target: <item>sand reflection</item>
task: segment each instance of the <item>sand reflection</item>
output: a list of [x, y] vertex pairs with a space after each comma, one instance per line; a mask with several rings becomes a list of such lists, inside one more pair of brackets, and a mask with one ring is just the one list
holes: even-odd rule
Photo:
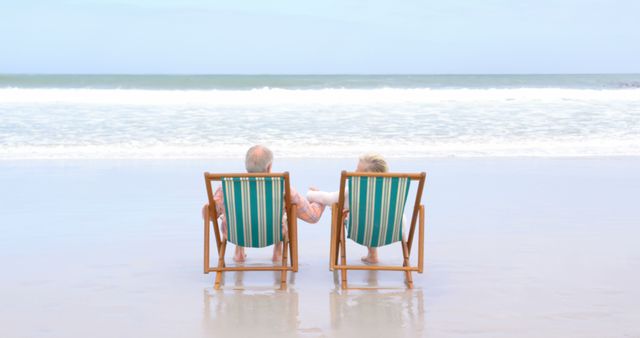
[[[233, 285], [227, 285], [225, 289], [218, 291], [208, 288], [203, 291], [204, 308], [203, 321], [204, 337], [219, 337], [225, 335], [234, 336], [294, 336], [299, 328], [299, 295], [291, 286], [285, 291], [278, 290], [270, 286], [254, 286], [244, 285], [245, 272], [236, 272], [233, 277]], [[275, 281], [279, 284], [279, 272], [273, 275]]]
[[388, 288], [380, 289], [374, 289], [378, 284], [377, 272], [373, 271], [366, 275], [367, 288], [344, 290], [337, 288], [329, 293], [330, 300], [331, 326], [332, 332], [339, 336], [417, 336], [425, 332], [423, 291], [419, 289], [412, 290], [404, 288], [392, 289]]

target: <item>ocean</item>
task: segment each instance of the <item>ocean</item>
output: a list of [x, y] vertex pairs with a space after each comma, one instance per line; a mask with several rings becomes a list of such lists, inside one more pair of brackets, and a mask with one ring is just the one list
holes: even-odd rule
[[377, 152], [391, 158], [442, 157], [553, 157], [640, 156], [640, 74], [607, 75], [246, 75], [0, 75], [0, 159], [122, 159], [241, 158], [249, 145], [260, 143], [270, 146], [278, 157], [295, 158], [335, 158], [354, 157], [366, 152]]

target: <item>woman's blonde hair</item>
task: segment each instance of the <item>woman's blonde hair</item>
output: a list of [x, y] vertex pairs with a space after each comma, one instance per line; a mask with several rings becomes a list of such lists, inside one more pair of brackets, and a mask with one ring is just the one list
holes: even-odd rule
[[367, 172], [374, 172], [381, 173], [388, 172], [389, 169], [386, 160], [379, 154], [370, 153], [363, 155], [358, 160], [363, 163], [365, 168], [364, 170]]

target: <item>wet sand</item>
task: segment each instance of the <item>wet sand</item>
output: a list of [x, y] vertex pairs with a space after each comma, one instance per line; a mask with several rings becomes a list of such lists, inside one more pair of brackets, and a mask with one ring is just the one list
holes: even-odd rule
[[[290, 275], [288, 291], [278, 291], [279, 275], [272, 272], [227, 273], [222, 291], [212, 289], [214, 274], [202, 274], [202, 223], [199, 210], [206, 199], [202, 171], [242, 171], [241, 160], [181, 161], [0, 161], [0, 300], [0, 337], [115, 337], [330, 336], [521, 337], [640, 337], [640, 246], [636, 245], [640, 236], [640, 158], [528, 159], [418, 159], [389, 161], [395, 171], [428, 171], [424, 202], [427, 210], [425, 274], [414, 274], [415, 290], [406, 290], [402, 272], [349, 272], [350, 285], [368, 290], [339, 290], [337, 276], [328, 270], [329, 210], [318, 224], [299, 223], [300, 272]], [[273, 170], [289, 170], [295, 187], [304, 192], [310, 184], [329, 191], [337, 188], [340, 169], [353, 169], [353, 160], [277, 160]], [[248, 264], [267, 264], [272, 250], [249, 249]], [[384, 263], [400, 262], [400, 247], [394, 244], [380, 251]], [[351, 242], [346, 251], [354, 263], [367, 251]]]

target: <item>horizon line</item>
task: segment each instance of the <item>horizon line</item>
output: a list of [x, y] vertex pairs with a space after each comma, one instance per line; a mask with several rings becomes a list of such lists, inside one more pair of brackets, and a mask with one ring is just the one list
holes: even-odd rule
[[508, 76], [555, 75], [574, 75], [578, 76], [583, 75], [640, 75], [640, 72], [619, 73], [621, 72], [581, 73], [574, 72], [566, 73], [557, 73], [553, 72], [545, 73], [98, 73], [26, 73], [8, 73], [0, 72], [0, 76], [266, 76], [346, 76]]

